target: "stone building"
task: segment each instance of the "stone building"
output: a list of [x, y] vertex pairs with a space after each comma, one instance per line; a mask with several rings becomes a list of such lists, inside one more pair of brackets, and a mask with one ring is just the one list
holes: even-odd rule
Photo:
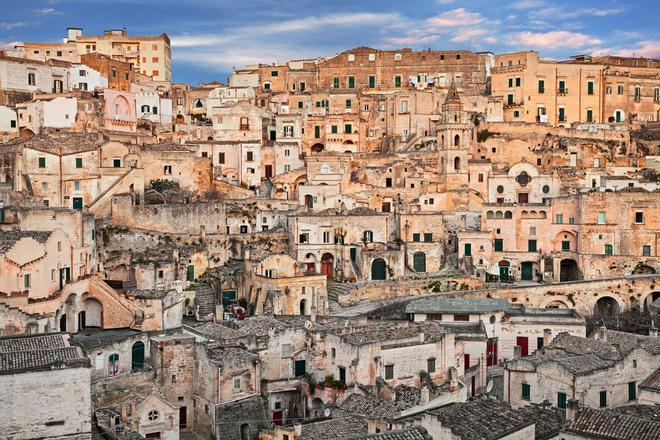
[[69, 334], [46, 334], [45, 335], [13, 336], [0, 338], [0, 383], [5, 397], [0, 403], [3, 416], [0, 420], [0, 428], [5, 436], [18, 439], [38, 438], [69, 438], [92, 439], [92, 408], [90, 384], [90, 363], [80, 347], [71, 344]]

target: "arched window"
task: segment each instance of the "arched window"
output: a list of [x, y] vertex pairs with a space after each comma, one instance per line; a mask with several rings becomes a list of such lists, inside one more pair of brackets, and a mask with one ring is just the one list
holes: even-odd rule
[[495, 216], [493, 211], [487, 211], [487, 218], [490, 219], [494, 218]]
[[455, 157], [454, 162], [454, 168], [456, 171], [460, 170], [460, 159], [459, 157]]
[[511, 219], [512, 217], [512, 212], [510, 211], [505, 211], [504, 216], [505, 219]]
[[454, 140], [454, 146], [458, 147], [460, 144], [460, 137], [457, 133], [457, 135], [455, 135]]
[[141, 107], [141, 111], [144, 113], [148, 113], [150, 112], [150, 108], [149, 105], [142, 105]]

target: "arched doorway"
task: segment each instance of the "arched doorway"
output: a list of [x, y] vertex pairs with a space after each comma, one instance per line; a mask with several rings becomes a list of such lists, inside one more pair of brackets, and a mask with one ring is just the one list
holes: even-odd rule
[[321, 261], [321, 269], [322, 273], [331, 278], [333, 276], [334, 268], [334, 256], [330, 253], [323, 253]]
[[78, 313], [78, 331], [79, 331], [83, 330], [86, 326], [86, 312], [84, 311], [82, 311]]
[[64, 313], [63, 313], [60, 318], [59, 325], [59, 331], [62, 332], [66, 332], [67, 330], [67, 315]]
[[312, 152], [319, 153], [323, 151], [324, 149], [324, 145], [319, 143], [312, 145], [311, 150]]
[[510, 273], [509, 268], [510, 268], [510, 264], [509, 262], [505, 260], [501, 260], [498, 264], [499, 270], [499, 275], [500, 281], [508, 281], [510, 277]]
[[417, 252], [413, 254], [413, 269], [417, 272], [426, 272], [426, 256], [424, 252]]
[[250, 429], [249, 424], [245, 423], [240, 426], [240, 436], [241, 440], [251, 440], [250, 433]]
[[102, 303], [95, 299], [91, 298], [86, 298], [88, 299], [84, 299], [83, 303], [85, 311], [85, 315], [86, 327], [103, 327], [103, 307]]
[[299, 315], [303, 316], [308, 314], [307, 311], [307, 301], [306, 299], [302, 299], [300, 302], [299, 307]]
[[142, 341], [138, 341], [133, 344], [132, 349], [132, 355], [131, 362], [132, 370], [140, 370], [144, 368], [144, 362], [145, 346]]
[[651, 313], [651, 305], [656, 301], [660, 299], [660, 291], [655, 291], [648, 295], [644, 301], [643, 308], [644, 306], [644, 311], [647, 313]]
[[305, 206], [310, 209], [314, 208], [313, 207], [313, 196], [308, 194], [309, 195], [305, 195], [304, 199], [305, 203]]
[[619, 306], [617, 301], [613, 297], [605, 296], [598, 299], [595, 305], [594, 310], [594, 317], [599, 318], [605, 320], [609, 320], [615, 318], [619, 312]]
[[565, 259], [560, 261], [560, 281], [574, 281], [580, 279], [580, 274], [576, 260], [570, 259]]
[[386, 263], [382, 258], [378, 258], [372, 261], [371, 270], [371, 280], [386, 280]]
[[316, 418], [323, 417], [324, 415], [325, 409], [325, 405], [323, 401], [319, 398], [313, 398], [310, 410], [312, 418]]
[[656, 270], [652, 267], [648, 265], [644, 264], [638, 264], [634, 269], [631, 274], [655, 274]]

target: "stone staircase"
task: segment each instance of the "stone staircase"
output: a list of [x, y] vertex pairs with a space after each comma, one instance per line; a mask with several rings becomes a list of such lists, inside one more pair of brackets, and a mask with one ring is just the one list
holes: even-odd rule
[[260, 187], [259, 192], [259, 196], [263, 198], [271, 198], [272, 192], [272, 190], [274, 186], [273, 182], [269, 179], [262, 181]]
[[205, 321], [212, 320], [215, 313], [215, 294], [212, 288], [202, 288], [195, 291], [195, 297], [194, 302], [197, 313], [196, 314], [197, 320], [201, 321]]
[[356, 289], [356, 285], [352, 283], [339, 283], [334, 281], [328, 280], [327, 291], [328, 295], [329, 307], [329, 312], [331, 315], [336, 312], [341, 310], [341, 306], [339, 306], [338, 301], [339, 297], [346, 294], [355, 289]]

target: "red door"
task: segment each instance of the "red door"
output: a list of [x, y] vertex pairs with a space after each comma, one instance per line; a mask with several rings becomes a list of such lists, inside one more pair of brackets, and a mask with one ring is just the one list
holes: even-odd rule
[[278, 425], [282, 425], [283, 419], [283, 411], [281, 410], [277, 410], [279, 411], [273, 411], [272, 416], [272, 418], [273, 424]]
[[307, 263], [306, 266], [307, 266], [306, 271], [307, 273], [312, 274], [315, 272], [315, 263]]
[[516, 338], [516, 345], [520, 347], [521, 355], [521, 357], [525, 357], [528, 356], [528, 338], [526, 337], [520, 337], [520, 336]]
[[487, 348], [486, 352], [487, 360], [487, 366], [497, 365], [497, 338], [490, 338], [487, 342]]

